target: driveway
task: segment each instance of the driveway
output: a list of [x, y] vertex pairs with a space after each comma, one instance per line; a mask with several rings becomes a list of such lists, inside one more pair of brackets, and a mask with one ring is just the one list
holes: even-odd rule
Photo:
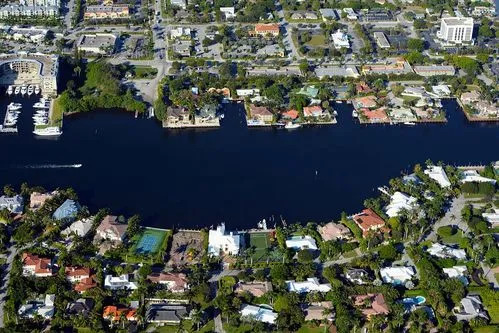
[[453, 199], [451, 206], [446, 213], [443, 218], [438, 221], [433, 225], [432, 230], [427, 236], [423, 236], [422, 241], [426, 240], [437, 241], [437, 235], [436, 233], [439, 228], [444, 226], [457, 225], [466, 235], [468, 232], [468, 226], [466, 222], [462, 220], [461, 215], [461, 211], [466, 204], [471, 203], [466, 200], [464, 196], [460, 195], [460, 196]]

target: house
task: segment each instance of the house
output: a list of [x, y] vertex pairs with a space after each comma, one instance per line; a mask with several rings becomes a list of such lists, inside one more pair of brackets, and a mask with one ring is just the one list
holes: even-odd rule
[[109, 306], [105, 306], [103, 310], [103, 314], [102, 317], [106, 320], [110, 320], [108, 321], [113, 322], [120, 321], [122, 317], [122, 315], [128, 321], [135, 321], [137, 320], [136, 315], [136, 310], [134, 309], [129, 308], [125, 307], [120, 307], [111, 305]]
[[475, 90], [472, 90], [474, 91], [462, 93], [460, 99], [463, 104], [470, 104], [478, 102], [481, 100], [481, 96], [479, 92]]
[[281, 114], [284, 119], [296, 120], [299, 116], [299, 112], [297, 110], [293, 109], [286, 111]]
[[314, 99], [318, 96], [319, 90], [319, 89], [312, 85], [310, 86], [302, 87], [296, 94], [303, 95], [309, 98]]
[[68, 199], [60, 206], [59, 206], [53, 214], [53, 218], [56, 220], [60, 221], [64, 220], [65, 221], [73, 221], [76, 217], [80, 209], [81, 208], [79, 204], [73, 200], [69, 199]]
[[362, 81], [361, 81], [357, 83], [356, 84], [356, 90], [357, 94], [361, 94], [370, 93], [372, 90], [366, 82]]
[[270, 292], [274, 289], [272, 289], [272, 285], [270, 282], [264, 281], [254, 281], [250, 282], [238, 282], [235, 287], [235, 293], [238, 294], [242, 294], [247, 292], [254, 296], [255, 297], [260, 297], [264, 295], [265, 293]]
[[95, 303], [93, 299], [91, 298], [80, 298], [73, 302], [71, 302], [67, 304], [65, 314], [70, 315], [82, 316], [86, 318], [88, 317], [94, 307]]
[[331, 20], [335, 20], [339, 18], [337, 14], [335, 9], [327, 8], [321, 8], [323, 9], [319, 9], [320, 14], [324, 22], [330, 21]]
[[365, 116], [369, 122], [374, 123], [388, 122], [389, 118], [386, 112], [387, 108], [385, 107], [381, 107], [373, 110], [363, 108], [359, 110], [363, 116]]
[[40, 208], [44, 205], [46, 201], [51, 199], [56, 195], [58, 194], [57, 190], [52, 192], [42, 193], [36, 192], [32, 192], [30, 196], [30, 204], [29, 208], [33, 210], [39, 209]]
[[187, 41], [181, 41], [174, 44], [173, 45], [173, 52], [178, 55], [182, 57], [189, 57], [191, 54], [191, 46], [192, 48], [191, 42]]
[[454, 267], [447, 268], [443, 268], [443, 272], [450, 278], [456, 278], [463, 282], [464, 285], [468, 285], [468, 281], [465, 275], [467, 271], [467, 267], [465, 266], [452, 266]]
[[167, 108], [167, 118], [166, 122], [173, 125], [176, 124], [191, 124], [191, 115], [188, 109], [183, 107], [174, 107], [170, 106], [168, 107]]
[[278, 314], [273, 311], [271, 307], [267, 305], [263, 305], [257, 306], [246, 304], [242, 304], [240, 312], [242, 318], [250, 318], [257, 321], [263, 322], [269, 324], [274, 324], [277, 318]]
[[272, 122], [273, 120], [274, 115], [273, 114], [267, 107], [263, 106], [255, 106], [254, 104], [250, 104], [249, 109], [249, 115], [251, 119], [257, 120], [265, 122]]
[[87, 278], [89, 278], [91, 273], [91, 269], [87, 267], [67, 266], [65, 269], [65, 273], [67, 280], [71, 282], [71, 283], [75, 283]]
[[445, 245], [438, 243], [433, 243], [427, 250], [430, 255], [440, 258], [453, 258], [458, 260], [462, 260], [466, 259], [466, 251], [462, 249], [457, 249], [447, 245]]
[[413, 66], [413, 69], [415, 73], [419, 75], [424, 77], [437, 76], [453, 76], [455, 73], [455, 69], [453, 66], [437, 65], [432, 65], [428, 66]]
[[461, 173], [461, 180], [459, 180], [463, 183], [472, 182], [488, 182], [492, 184], [496, 184], [496, 180], [491, 178], [487, 178], [480, 175], [479, 174], [476, 170], [466, 170]]
[[150, 323], [154, 323], [162, 325], [179, 325], [182, 320], [186, 320], [190, 319], [190, 312], [189, 308], [185, 305], [181, 304], [163, 303], [152, 303], [147, 307], [146, 314], [146, 322]]
[[405, 284], [407, 282], [411, 280], [416, 273], [414, 268], [410, 266], [396, 266], [392, 267], [386, 267], [380, 269], [380, 274], [382, 278], [383, 282], [392, 284], [397, 285]]
[[53, 268], [52, 259], [30, 254], [25, 252], [22, 256], [23, 276], [28, 276], [43, 277], [52, 276], [53, 272]]
[[74, 290], [79, 293], [83, 293], [97, 286], [97, 282], [94, 275], [90, 275], [89, 277], [81, 279], [74, 287]]
[[308, 235], [304, 235], [306, 236], [294, 236], [286, 240], [286, 246], [287, 248], [291, 248], [295, 250], [309, 249], [310, 250], [318, 250], [316, 243], [314, 238]]
[[279, 25], [274, 23], [269, 23], [271, 24], [256, 24], [253, 31], [250, 31], [250, 35], [254, 36], [265, 37], [269, 36], [276, 37], [279, 35]]
[[432, 86], [432, 92], [438, 96], [439, 97], [446, 97], [450, 96], [451, 92], [450, 89], [448, 85], [434, 85], [436, 86]]
[[186, 0], [170, 0], [170, 5], [173, 7], [177, 7], [182, 9], [185, 10], [187, 6]]
[[441, 166], [430, 166], [428, 169], [424, 170], [424, 173], [437, 182], [442, 188], [446, 188], [451, 186], [451, 183], [448, 178], [444, 170]]
[[93, 221], [93, 217], [89, 218], [87, 218], [76, 221], [73, 223], [68, 227], [61, 232], [61, 235], [68, 237], [74, 234], [80, 237], [84, 237], [90, 230], [92, 227]]
[[290, 292], [302, 293], [317, 292], [327, 292], [331, 290], [331, 284], [327, 283], [328, 284], [320, 284], [317, 278], [313, 277], [314, 278], [309, 278], [305, 281], [299, 282], [292, 280], [286, 281], [287, 289]]
[[331, 301], [323, 301], [321, 302], [313, 302], [309, 304], [302, 306], [302, 309], [305, 315], [305, 321], [319, 320], [318, 321], [326, 320], [330, 322], [334, 319], [334, 309], [333, 305]]
[[238, 255], [240, 248], [240, 235], [231, 232], [227, 234], [225, 230], [225, 224], [223, 223], [214, 230], [209, 230], [208, 250], [208, 254], [214, 256], [218, 256], [222, 253], [230, 255]]
[[327, 241], [341, 239], [349, 239], [351, 236], [351, 232], [345, 225], [337, 223], [331, 222], [330, 222], [323, 226], [319, 226], [318, 229], [319, 232], [324, 241]]
[[96, 230], [96, 234], [94, 239], [99, 240], [108, 240], [115, 243], [120, 243], [124, 240], [128, 225], [119, 222], [117, 217], [110, 215], [106, 215], [99, 225]]
[[167, 286], [168, 290], [174, 293], [182, 293], [189, 289], [187, 277], [184, 273], [171, 273], [162, 272], [158, 273], [152, 273], [147, 276], [147, 278], [150, 282], [165, 285]]
[[350, 48], [350, 43], [348, 37], [349, 36], [340, 30], [337, 30], [336, 32], [331, 35], [332, 41], [333, 39], [333, 44], [336, 49], [347, 48], [347, 49]]
[[236, 95], [240, 97], [253, 96], [259, 96], [260, 94], [260, 89], [236, 89]]
[[376, 96], [372, 95], [369, 96], [359, 97], [352, 100], [352, 103], [355, 109], [359, 109], [366, 108], [370, 109], [371, 108], [375, 108], [377, 105], [377, 100]]
[[343, 66], [319, 66], [315, 67], [314, 72], [317, 77], [322, 80], [323, 78], [332, 77], [347, 77], [358, 78], [360, 75], [357, 69], [354, 65], [345, 65]]
[[493, 209], [492, 212], [488, 213], [482, 213], [482, 217], [489, 223], [490, 223], [492, 228], [499, 227], [499, 209]]
[[312, 106], [304, 107], [303, 110], [304, 117], [319, 117], [323, 115], [323, 110], [320, 106], [316, 105], [314, 106]]
[[484, 319], [488, 321], [489, 317], [487, 313], [483, 308], [483, 305], [479, 295], [468, 295], [460, 301], [460, 304], [453, 309], [453, 313], [456, 317], [458, 321], [469, 321], [478, 317]]
[[352, 216], [352, 219], [361, 230], [363, 234], [363, 236], [367, 236], [370, 231], [376, 231], [384, 228], [385, 224], [384, 220], [371, 209], [365, 209], [360, 213]]
[[7, 209], [10, 213], [15, 214], [22, 214], [23, 212], [24, 205], [24, 201], [21, 195], [16, 195], [12, 197], [8, 197], [4, 195], [0, 197], [0, 210]]
[[236, 16], [235, 12], [235, 8], [233, 7], [220, 7], [219, 9], [220, 11], [223, 15], [226, 20], [234, 19]]
[[50, 319], [54, 316], [55, 310], [54, 302], [55, 300], [55, 294], [47, 294], [44, 299], [40, 299], [29, 301], [25, 304], [21, 305], [18, 311], [18, 315], [23, 318], [28, 318], [32, 319], [36, 317], [40, 317], [46, 320]]
[[381, 315], [386, 315], [390, 312], [383, 295], [384, 294], [378, 293], [372, 294], [360, 295], [354, 296], [354, 307], [362, 307], [361, 312], [369, 321], [372, 316]]
[[385, 213], [390, 217], [395, 217], [399, 215], [403, 210], [410, 211], [417, 207], [417, 199], [413, 197], [398, 191], [392, 195], [390, 199], [390, 203], [384, 208]]
[[192, 30], [188, 27], [175, 27], [177, 28], [172, 28], [170, 32], [170, 37], [171, 39], [182, 38], [187, 39], [191, 39]]
[[349, 269], [345, 274], [345, 278], [349, 281], [355, 284], [361, 285], [370, 282], [370, 279], [369, 274], [366, 270], [362, 269]]
[[129, 281], [129, 274], [125, 274], [116, 277], [111, 275], [106, 275], [105, 277], [104, 286], [106, 289], [117, 290], [134, 290], [138, 288], [136, 283], [131, 281]]

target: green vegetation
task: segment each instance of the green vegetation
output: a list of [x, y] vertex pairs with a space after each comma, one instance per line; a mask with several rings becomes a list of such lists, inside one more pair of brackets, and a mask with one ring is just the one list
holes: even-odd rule
[[60, 99], [59, 97], [53, 100], [53, 107], [51, 117], [51, 125], [60, 127], [62, 126], [63, 116], [64, 112], [62, 107], [60, 104]]
[[145, 260], [151, 260], [151, 263], [157, 262], [159, 263], [163, 262], [163, 259], [166, 254], [166, 250], [168, 242], [172, 235], [172, 231], [153, 228], [144, 228], [130, 240], [131, 245], [128, 251], [127, 260], [129, 262], [141, 262]]
[[133, 66], [132, 70], [132, 74], [135, 79], [149, 79], [154, 78], [157, 74], [158, 73], [157, 69], [150, 66]]

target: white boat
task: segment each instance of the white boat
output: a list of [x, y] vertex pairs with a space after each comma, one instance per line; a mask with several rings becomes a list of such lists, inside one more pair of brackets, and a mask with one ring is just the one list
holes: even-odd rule
[[294, 123], [290, 122], [289, 122], [283, 127], [286, 129], [295, 129], [301, 127], [301, 125], [299, 124]]
[[35, 108], [47, 108], [47, 110], [50, 106], [50, 102], [49, 101], [44, 99], [45, 98], [41, 98], [39, 102], [37, 102], [32, 106]]
[[18, 95], [20, 92], [20, 87], [18, 86], [16, 86], [14, 92], [15, 95]]
[[48, 116], [48, 112], [41, 111], [37, 111], [35, 114], [35, 116]]
[[10, 95], [12, 95], [13, 91], [13, 86], [11, 85], [9, 85], [7, 90], [7, 94]]
[[404, 122], [403, 124], [405, 125], [412, 126], [417, 125], [413, 122]]
[[40, 92], [40, 89], [38, 85], [35, 85], [34, 92], [37, 96]]
[[24, 95], [26, 94], [27, 90], [26, 86], [22, 85], [24, 86], [21, 86], [21, 94]]
[[41, 129], [35, 129], [33, 132], [33, 134], [40, 136], [58, 136], [62, 134], [62, 130], [58, 127], [50, 126], [52, 127], [48, 127]]
[[27, 89], [27, 92], [28, 96], [32, 95], [34, 90], [34, 87], [31, 85], [29, 85]]
[[20, 110], [22, 107], [23, 106], [19, 103], [15, 103], [11, 102], [7, 107], [9, 111], [13, 111]]
[[357, 118], [358, 116], [358, 112], [355, 110], [353, 110], [352, 113], [352, 117]]

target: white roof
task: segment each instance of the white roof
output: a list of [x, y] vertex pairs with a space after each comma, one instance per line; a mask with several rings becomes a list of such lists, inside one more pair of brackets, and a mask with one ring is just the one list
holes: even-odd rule
[[322, 292], [327, 292], [331, 290], [331, 284], [320, 284], [317, 278], [309, 278], [305, 281], [299, 282], [292, 280], [286, 281], [288, 291], [292, 292], [303, 293], [307, 293], [315, 291]]
[[480, 175], [479, 174], [476, 170], [466, 170], [461, 173], [461, 181], [462, 183], [471, 182], [488, 182], [492, 184], [496, 184], [496, 180], [494, 179], [484, 177]]
[[93, 217], [89, 218], [85, 219], [79, 220], [73, 223], [67, 228], [60, 233], [63, 235], [70, 235], [68, 234], [74, 233], [81, 237], [85, 236], [90, 230], [92, 226], [93, 221]]
[[438, 243], [434, 243], [427, 251], [432, 255], [441, 258], [449, 258], [462, 259], [466, 259], [466, 254], [465, 250], [461, 249], [456, 249], [449, 246]]
[[396, 267], [386, 267], [380, 269], [380, 274], [384, 282], [387, 283], [399, 284], [411, 280], [414, 275], [415, 275], [415, 271], [413, 267], [409, 266], [398, 266]]
[[494, 226], [497, 224], [499, 224], [499, 209], [494, 209], [492, 213], [482, 213], [482, 217], [488, 222], [492, 224]]
[[451, 184], [443, 168], [439, 166], [431, 166], [423, 172], [427, 174], [430, 178], [434, 180], [443, 188], [451, 186]]
[[405, 209], [410, 211], [416, 207], [417, 199], [404, 193], [396, 191], [391, 197], [390, 203], [385, 207], [385, 213], [390, 217], [394, 217], [398, 216], [401, 210]]
[[250, 305], [248, 304], [243, 304], [241, 308], [240, 313], [242, 317], [250, 317], [258, 321], [263, 322], [270, 324], [274, 324], [277, 318], [278, 314], [267, 307]]
[[208, 254], [215, 256], [219, 256], [221, 251], [226, 253], [235, 255], [239, 252], [240, 246], [240, 235], [235, 234], [232, 232], [226, 235], [225, 228], [225, 224], [223, 223], [214, 230], [210, 230], [209, 235]]
[[129, 279], [128, 274], [124, 274], [120, 276], [105, 275], [105, 279], [104, 286], [110, 288], [125, 288], [134, 290], [138, 288], [135, 282], [130, 282]]
[[348, 37], [345, 33], [340, 30], [337, 30], [336, 32], [331, 35], [335, 47], [338, 48], [344, 47], [347, 48], [351, 47], [349, 42]]
[[316, 250], [318, 249], [315, 241], [312, 236], [305, 235], [307, 236], [294, 236], [287, 240], [286, 241], [286, 246], [287, 248], [300, 249], [307, 249]]
[[464, 276], [464, 273], [467, 272], [467, 267], [465, 266], [454, 266], [450, 268], [443, 268], [443, 272], [449, 277], [452, 278], [458, 278]]

